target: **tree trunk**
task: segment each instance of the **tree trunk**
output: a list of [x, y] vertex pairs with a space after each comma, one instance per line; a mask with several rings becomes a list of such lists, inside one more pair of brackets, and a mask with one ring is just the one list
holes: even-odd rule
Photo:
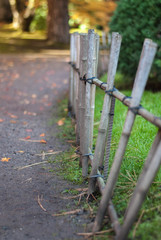
[[48, 16], [47, 21], [48, 27], [48, 31], [47, 36], [49, 41], [50, 40], [55, 43], [68, 43], [69, 41], [69, 31], [68, 18], [69, 20], [68, 13], [68, 0], [48, 0]]
[[11, 23], [13, 19], [13, 17], [10, 4], [9, 0], [0, 0], [0, 22], [4, 22]]

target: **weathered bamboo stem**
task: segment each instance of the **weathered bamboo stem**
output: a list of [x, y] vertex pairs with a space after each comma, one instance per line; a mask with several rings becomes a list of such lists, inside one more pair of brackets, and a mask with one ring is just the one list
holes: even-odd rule
[[[72, 114], [73, 104], [73, 84], [74, 70], [71, 64], [70, 72], [69, 87], [69, 99], [68, 108], [69, 112], [71, 112]], [[74, 54], [74, 36], [72, 33], [70, 36], [70, 59], [71, 63], [73, 62]]]
[[[95, 98], [96, 86], [97, 85], [93, 84], [91, 86], [91, 103], [90, 101], [91, 107], [91, 119], [90, 128], [91, 126], [90, 135], [90, 147], [92, 150], [93, 140], [93, 133], [94, 123], [94, 119], [95, 103]], [[97, 71], [98, 61], [99, 45], [99, 37], [96, 33], [95, 35], [94, 51], [93, 62], [93, 77], [97, 77]]]
[[[111, 102], [111, 97], [107, 94], [105, 94], [103, 107], [100, 124], [98, 132], [98, 134], [95, 151], [92, 169], [90, 176], [96, 175], [99, 165], [99, 163], [101, 167], [104, 157], [105, 144], [106, 140], [106, 135], [109, 117], [110, 106]], [[121, 36], [117, 33], [113, 33], [112, 39], [113, 37], [110, 54], [110, 58], [108, 72], [108, 77], [107, 81], [106, 90], [109, 90], [113, 88], [114, 83], [114, 79], [116, 71], [118, 60], [121, 42]], [[96, 178], [91, 178], [89, 182], [89, 194], [91, 194], [95, 189]]]
[[132, 226], [133, 223], [137, 216], [137, 214], [144, 200], [150, 186], [161, 164], [161, 141], [160, 141], [153, 158], [149, 164], [149, 165], [148, 169], [142, 171], [144, 172], [144, 173], [141, 178], [141, 181], [139, 180], [129, 205], [127, 213], [126, 213], [123, 225], [121, 229], [118, 233], [116, 237], [117, 240], [122, 240], [126, 239], [131, 226]]
[[[161, 118], [159, 117], [157, 117], [142, 107], [138, 109], [138, 114], [148, 121], [150, 122], [157, 127], [161, 128]], [[124, 103], [123, 104], [129, 107], [130, 107], [131, 101], [132, 100], [127, 98], [125, 99], [126, 96], [118, 90], [117, 90], [112, 93], [111, 94], [120, 101]], [[107, 84], [105, 83], [104, 83], [98, 79], [94, 79], [93, 81], [95, 85], [99, 87], [103, 90], [107, 90], [106, 89]]]
[[[117, 234], [120, 230], [120, 225], [117, 214], [115, 210], [114, 206], [111, 200], [110, 199], [110, 203], [107, 207], [107, 210], [111, 220], [113, 228], [116, 233]], [[102, 177], [99, 177], [99, 175], [101, 175], [98, 169], [97, 174], [98, 174], [97, 181], [98, 185], [101, 195], [103, 195], [103, 192], [105, 187], [105, 183]], [[93, 157], [94, 156], [90, 155], [91, 162], [93, 162]], [[90, 153], [92, 153], [91, 150]]]
[[76, 77], [76, 141], [77, 145], [80, 145], [80, 125], [79, 110], [80, 95], [79, 88], [80, 76], [79, 76], [80, 60], [80, 35], [79, 33], [76, 37], [77, 54], [76, 58], [77, 56], [76, 63], [76, 68], [78, 71]]
[[136, 115], [133, 111], [133, 108], [135, 108], [139, 106], [140, 102], [146, 83], [151, 67], [156, 51], [156, 49], [157, 45], [150, 40], [149, 39], [145, 39], [143, 49], [142, 51], [138, 69], [136, 76], [132, 93], [132, 98], [130, 108], [128, 111], [123, 130], [122, 134], [117, 151], [116, 152], [113, 164], [105, 187], [103, 196], [101, 200], [97, 215], [96, 217], [94, 226], [93, 231], [98, 231], [101, 227], [101, 226], [106, 209], [112, 194], [112, 192], [116, 183], [118, 176], [121, 164], [123, 157], [128, 141]]
[[[91, 128], [90, 126], [92, 118], [91, 115], [91, 84], [87, 83], [86, 84], [85, 105], [85, 121], [83, 129], [83, 138], [84, 140], [82, 156], [82, 176], [85, 177], [88, 175], [88, 167], [89, 151], [91, 135]], [[88, 32], [88, 44], [87, 63], [87, 79], [93, 77], [93, 59], [94, 53], [95, 35], [94, 30], [90, 29]]]
[[[82, 156], [84, 143], [83, 132], [84, 123], [85, 113], [85, 95], [86, 87], [85, 82], [80, 80], [79, 83], [79, 96], [80, 94], [79, 103], [79, 108], [80, 130], [80, 166], [82, 166]], [[84, 78], [83, 77], [87, 72], [87, 53], [88, 35], [86, 34], [81, 34], [80, 39], [80, 78]]]
[[[74, 69], [74, 82], [73, 87], [74, 85], [73, 90], [73, 111], [74, 109], [73, 114], [75, 118], [76, 115], [76, 106], [77, 108], [76, 103], [76, 97], [77, 89], [76, 91], [77, 85], [77, 74], [78, 74]], [[74, 53], [73, 62], [75, 65], [76, 67], [77, 55], [77, 39], [78, 33], [76, 32], [72, 34], [74, 35]]]

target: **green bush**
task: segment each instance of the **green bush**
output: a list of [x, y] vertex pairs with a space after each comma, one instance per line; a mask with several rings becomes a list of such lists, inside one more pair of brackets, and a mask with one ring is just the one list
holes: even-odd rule
[[118, 32], [123, 36], [119, 61], [119, 69], [123, 74], [128, 75], [131, 79], [131, 83], [135, 76], [144, 39], [149, 38], [156, 42], [158, 44], [158, 48], [157, 52], [149, 79], [147, 87], [152, 90], [157, 90], [161, 89], [161, 22], [160, 18], [161, 8], [161, 0], [146, 0], [142, 1], [138, 0], [120, 0], [113, 16], [110, 23], [110, 32]]
[[44, 30], [46, 29], [46, 25], [47, 11], [47, 4], [44, 4], [40, 6], [40, 7], [36, 9], [34, 18], [31, 24], [31, 31], [40, 30]]

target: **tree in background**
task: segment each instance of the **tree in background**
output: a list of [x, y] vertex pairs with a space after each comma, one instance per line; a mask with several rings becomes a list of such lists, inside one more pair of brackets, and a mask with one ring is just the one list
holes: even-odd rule
[[88, 26], [88, 28], [94, 27], [102, 30], [108, 32], [109, 28], [108, 29], [108, 24], [113, 13], [116, 7], [116, 4], [114, 0], [107, 0], [109, 1], [104, 0], [100, 1], [101, 0], [78, 0], [80, 1], [74, 0], [70, 0], [70, 6], [69, 4], [70, 10], [70, 18], [71, 25], [76, 26], [82, 24], [84, 24]]
[[156, 42], [159, 45], [158, 50], [152, 69], [148, 83], [148, 88], [153, 90], [157, 90], [161, 89], [161, 19], [160, 15], [161, 11], [161, 0], [146, 0], [142, 1], [138, 0], [120, 0], [117, 8], [114, 14], [110, 23], [110, 31], [112, 32], [116, 31], [120, 33], [123, 38], [120, 55], [119, 62], [119, 68], [121, 72], [131, 77], [131, 84], [137, 69], [137, 67], [144, 39], [149, 38]]
[[69, 21], [68, 12], [68, 0], [47, 0], [48, 4], [48, 8], [47, 27], [47, 39], [55, 43], [68, 43], [69, 41], [69, 30], [68, 19]]
[[13, 18], [13, 17], [10, 4], [9, 0], [0, 0], [0, 22], [5, 22], [9, 23], [12, 22]]

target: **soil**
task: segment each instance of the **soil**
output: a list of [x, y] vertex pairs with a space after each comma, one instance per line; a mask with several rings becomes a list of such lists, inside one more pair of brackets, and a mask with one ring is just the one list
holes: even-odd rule
[[[84, 232], [84, 224], [88, 222], [87, 214], [82, 210], [78, 214], [62, 216], [53, 216], [53, 214], [82, 208], [75, 205], [72, 199], [63, 199], [65, 190], [78, 187], [64, 180], [54, 172], [50, 172], [51, 165], [47, 161], [47, 157], [37, 155], [43, 152], [64, 151], [68, 149], [69, 145], [56, 137], [56, 133], [59, 131], [56, 122], [51, 125], [57, 117], [57, 111], [58, 101], [64, 97], [68, 88], [69, 67], [67, 63], [69, 60], [69, 56], [63, 56], [62, 51], [56, 51], [56, 55], [47, 56], [38, 54], [1, 55], [0, 58], [0, 152], [0, 215], [0, 240], [53, 240], [62, 239], [69, 240], [82, 238], [75, 233], [80, 232]], [[43, 138], [47, 143], [40, 142]], [[38, 165], [28, 166], [37, 163]]]

